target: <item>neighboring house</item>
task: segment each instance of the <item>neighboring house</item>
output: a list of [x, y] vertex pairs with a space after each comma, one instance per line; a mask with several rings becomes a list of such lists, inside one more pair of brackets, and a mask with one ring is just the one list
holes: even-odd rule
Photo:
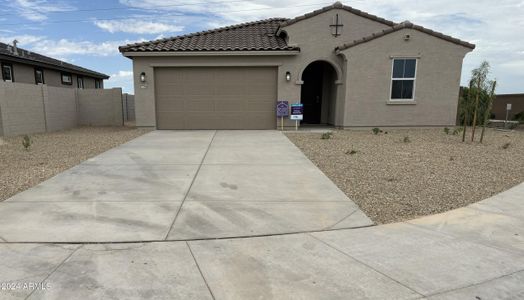
[[1, 65], [2, 79], [7, 82], [15, 82], [35, 84], [45, 84], [52, 86], [78, 88], [104, 88], [103, 80], [110, 76], [52, 58], [19, 48], [14, 40], [13, 45], [0, 43], [0, 61]]
[[492, 113], [492, 118], [498, 120], [505, 120], [506, 118], [507, 105], [511, 103], [511, 110], [508, 111], [508, 120], [513, 120], [520, 116], [520, 120], [524, 122], [524, 94], [498, 94], [493, 102]]
[[[398, 24], [338, 3], [293, 19], [268, 19], [170, 38], [119, 47], [123, 55], [133, 60], [136, 119], [137, 126], [151, 126], [160, 129], [275, 129], [279, 121], [276, 117], [275, 108], [277, 100], [285, 100], [291, 103], [300, 102], [304, 105], [304, 124], [330, 124], [340, 127], [401, 126], [452, 126], [455, 122], [463, 57], [474, 49], [474, 45], [408, 22]], [[286, 120], [286, 126], [294, 125], [292, 121]]]

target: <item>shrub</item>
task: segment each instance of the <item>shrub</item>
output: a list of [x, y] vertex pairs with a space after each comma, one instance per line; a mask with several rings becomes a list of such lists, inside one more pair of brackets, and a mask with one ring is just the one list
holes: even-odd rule
[[505, 143], [502, 147], [502, 149], [508, 149], [511, 144], [512, 143], [509, 142]]
[[446, 135], [448, 135], [450, 131], [451, 130], [447, 127], [446, 126], [443, 130]]
[[29, 150], [29, 149], [33, 142], [31, 139], [29, 135], [24, 135], [22, 142], [22, 144], [25, 149], [25, 150]]
[[383, 131], [378, 128], [373, 128], [372, 130], [373, 134], [377, 135]]
[[331, 132], [326, 132], [321, 135], [321, 139], [331, 139], [333, 135], [333, 133]]
[[408, 143], [412, 141], [410, 140], [409, 136], [405, 136], [403, 139], [404, 144], [405, 143]]
[[463, 130], [463, 128], [461, 127], [457, 127], [459, 128], [454, 129], [452, 134], [455, 135], [456, 135], [460, 134]]
[[522, 124], [523, 122], [524, 124], [524, 111], [523, 111], [519, 113], [514, 116], [514, 120], [517, 121]]

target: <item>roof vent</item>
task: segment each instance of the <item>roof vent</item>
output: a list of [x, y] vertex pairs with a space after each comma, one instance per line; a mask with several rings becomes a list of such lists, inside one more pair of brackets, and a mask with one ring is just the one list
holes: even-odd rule
[[18, 55], [18, 51], [17, 46], [18, 41], [16, 39], [14, 40], [13, 41], [13, 54]]

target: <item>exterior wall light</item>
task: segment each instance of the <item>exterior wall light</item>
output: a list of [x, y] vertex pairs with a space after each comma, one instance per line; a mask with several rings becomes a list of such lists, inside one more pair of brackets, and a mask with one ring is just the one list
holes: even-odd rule
[[286, 73], [285, 79], [286, 77], [286, 81], [290, 81], [291, 79], [291, 74], [288, 70]]
[[141, 83], [145, 83], [146, 81], [146, 76], [145, 72], [141, 72], [140, 75], [140, 77], [139, 78]]

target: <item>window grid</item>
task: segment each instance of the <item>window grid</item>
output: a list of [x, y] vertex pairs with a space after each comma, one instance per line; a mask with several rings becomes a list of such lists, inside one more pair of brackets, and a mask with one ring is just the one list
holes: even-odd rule
[[[416, 77], [418, 63], [417, 59], [413, 58], [397, 58], [392, 61], [391, 83], [390, 92], [390, 101], [414, 101], [415, 97]], [[398, 69], [398, 63], [402, 63], [401, 70]]]

